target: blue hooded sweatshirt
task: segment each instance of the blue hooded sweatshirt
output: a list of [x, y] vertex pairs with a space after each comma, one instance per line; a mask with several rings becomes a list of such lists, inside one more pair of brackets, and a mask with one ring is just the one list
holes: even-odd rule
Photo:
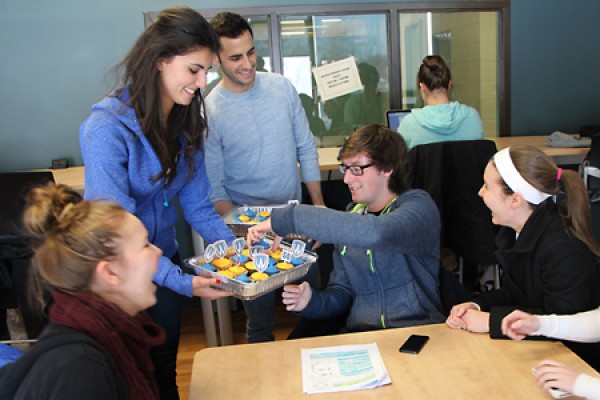
[[229, 243], [235, 239], [234, 235], [216, 212], [210, 200], [211, 189], [206, 173], [203, 151], [198, 151], [194, 158], [194, 173], [190, 176], [185, 157], [181, 157], [177, 164], [177, 172], [170, 185], [165, 185], [165, 178], [155, 182], [152, 178], [161, 172], [162, 165], [152, 146], [142, 131], [134, 109], [129, 103], [129, 95], [126, 89], [118, 97], [108, 96], [92, 107], [92, 114], [81, 124], [79, 140], [85, 167], [85, 199], [104, 199], [114, 201], [139, 218], [148, 231], [148, 240], [163, 251], [158, 270], [153, 279], [156, 284], [167, 287], [178, 293], [188, 296], [192, 295], [192, 275], [184, 274], [181, 269], [170, 261], [178, 249], [175, 233], [177, 210], [170, 200], [177, 196], [185, 217], [195, 231], [210, 243], [223, 239]]
[[403, 137], [410, 149], [418, 145], [448, 141], [475, 140], [483, 138], [483, 126], [478, 113], [474, 108], [455, 102], [450, 102], [452, 103], [427, 106], [421, 109], [415, 109], [401, 121], [398, 131]]

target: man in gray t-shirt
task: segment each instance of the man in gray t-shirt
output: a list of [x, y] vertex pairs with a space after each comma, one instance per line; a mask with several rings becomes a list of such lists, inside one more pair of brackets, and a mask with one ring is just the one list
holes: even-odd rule
[[[286, 78], [278, 74], [256, 72], [256, 55], [251, 27], [246, 20], [239, 15], [225, 12], [215, 15], [210, 22], [220, 38], [221, 47], [217, 64], [221, 67], [222, 79], [206, 99], [209, 127], [205, 150], [207, 170], [213, 193], [211, 198], [218, 212], [224, 215], [241, 205], [285, 204], [290, 200], [301, 200], [301, 182], [303, 178], [314, 205], [324, 205], [320, 183], [320, 172], [315, 142], [296, 90]], [[244, 305], [248, 319], [247, 331], [249, 343], [273, 340], [272, 330], [275, 322], [275, 317], [273, 308], [275, 295], [271, 293], [252, 301], [245, 301]]]

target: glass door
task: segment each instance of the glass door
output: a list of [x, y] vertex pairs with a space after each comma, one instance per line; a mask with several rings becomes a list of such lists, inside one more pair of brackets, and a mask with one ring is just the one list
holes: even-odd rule
[[[289, 16], [281, 18], [281, 41], [283, 57], [283, 73], [294, 85], [300, 94], [308, 118], [319, 146], [340, 145], [348, 134], [358, 127], [370, 123], [385, 123], [385, 112], [389, 107], [388, 56], [387, 18], [385, 14], [363, 14], [359, 15], [323, 15]], [[350, 57], [355, 58], [363, 88], [362, 90], [325, 101], [321, 101], [312, 72], [312, 68]]]

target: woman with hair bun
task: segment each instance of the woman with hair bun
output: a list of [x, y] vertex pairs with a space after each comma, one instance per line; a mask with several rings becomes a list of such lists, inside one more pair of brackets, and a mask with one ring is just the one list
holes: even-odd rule
[[79, 194], [66, 186], [50, 184], [44, 187], [33, 189], [27, 197], [24, 218], [26, 233], [31, 238], [34, 252], [30, 282], [31, 295], [42, 308], [45, 304], [44, 294], [50, 292], [53, 301], [48, 310], [49, 322], [35, 344], [17, 361], [0, 369], [0, 399], [159, 399], [159, 394], [153, 373], [150, 349], [165, 340], [164, 331], [143, 311], [156, 302], [156, 287], [151, 278], [157, 270], [162, 251], [149, 242], [147, 232], [140, 220], [115, 203], [83, 201]]
[[424, 144], [448, 141], [475, 140], [483, 138], [483, 126], [478, 112], [473, 108], [449, 99], [449, 93], [452, 87], [451, 73], [441, 56], [432, 55], [424, 58], [418, 72], [417, 79], [419, 90], [425, 106], [420, 109], [415, 109], [401, 121], [398, 131], [405, 139], [409, 148]]
[[[600, 249], [592, 233], [591, 224], [591, 210], [586, 190], [580, 176], [574, 171], [558, 168], [552, 158], [535, 147], [519, 146], [504, 149], [495, 154], [486, 167], [484, 174], [484, 183], [478, 194], [491, 211], [493, 224], [501, 225], [497, 238], [497, 258], [504, 272], [501, 288], [475, 297], [473, 301], [454, 306], [447, 320], [448, 326], [481, 333], [488, 332], [492, 338], [504, 338], [501, 328], [503, 318], [517, 308], [533, 314], [571, 314], [597, 308], [600, 304], [600, 271], [598, 267]], [[600, 366], [600, 355], [596, 344], [564, 343], [597, 370]]]

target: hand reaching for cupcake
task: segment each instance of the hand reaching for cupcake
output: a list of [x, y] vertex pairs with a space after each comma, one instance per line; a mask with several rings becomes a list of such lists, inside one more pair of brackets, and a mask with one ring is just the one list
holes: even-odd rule
[[277, 250], [282, 239], [280, 236], [276, 236], [273, 232], [270, 219], [266, 220], [256, 224], [249, 228], [247, 233], [246, 242], [248, 243], [248, 247], [251, 247], [251, 245], [258, 242], [263, 238], [266, 233], [273, 233], [275, 236], [271, 248], [273, 251]]
[[310, 300], [312, 296], [312, 290], [308, 282], [304, 281], [299, 285], [285, 285], [283, 288], [282, 297], [282, 301], [285, 306], [286, 304], [286, 311], [299, 312], [305, 309]]

